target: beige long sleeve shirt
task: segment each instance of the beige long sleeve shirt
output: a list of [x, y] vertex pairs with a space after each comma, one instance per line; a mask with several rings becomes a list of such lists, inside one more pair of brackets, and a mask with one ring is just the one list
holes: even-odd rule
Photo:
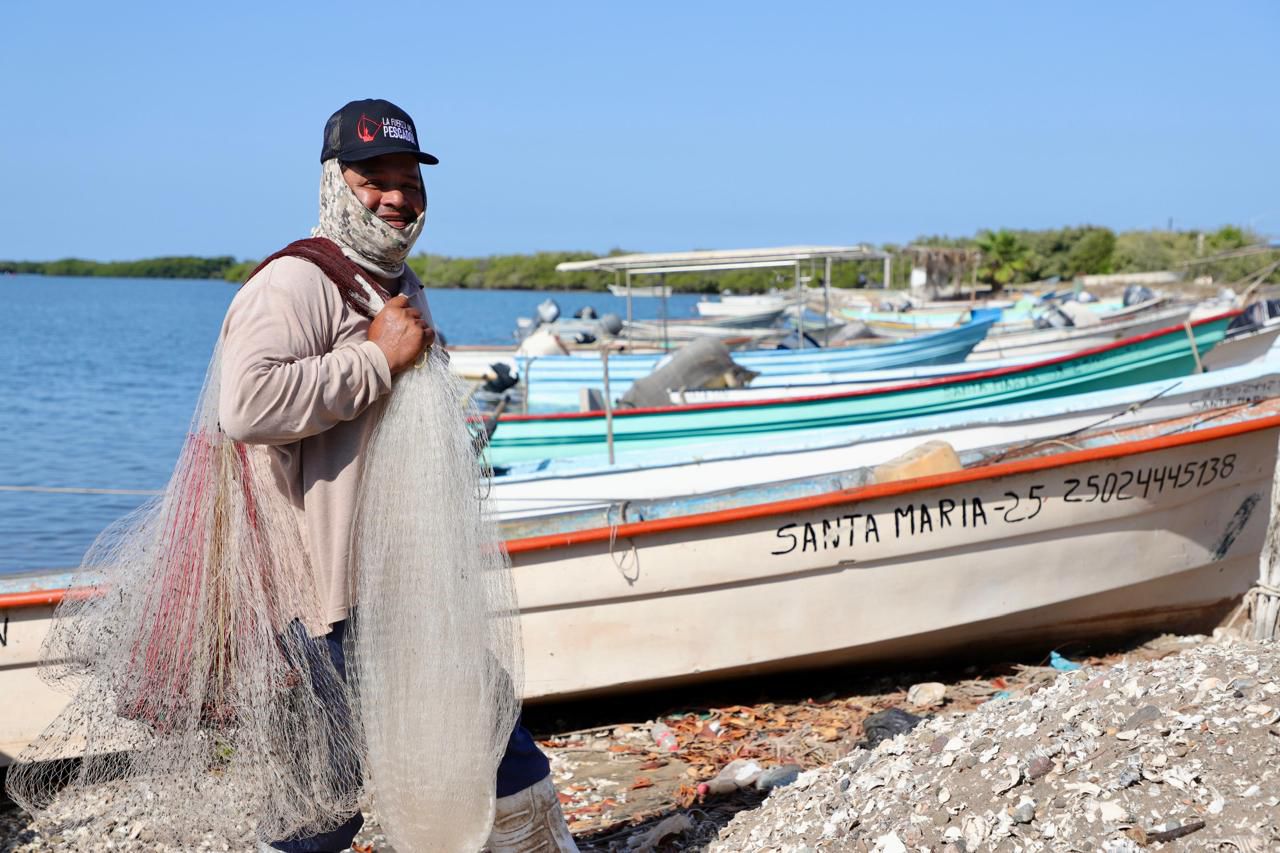
[[[221, 333], [221, 375], [219, 413], [222, 430], [236, 441], [265, 446], [279, 485], [296, 509], [326, 619], [330, 624], [346, 618], [352, 606], [349, 573], [351, 534], [365, 448], [391, 386], [390, 366], [380, 348], [366, 338], [370, 322], [344, 304], [335, 285], [313, 263], [286, 256], [272, 262], [243, 286], [228, 309]], [[398, 289], [429, 321], [430, 315], [421, 283], [406, 266]]]

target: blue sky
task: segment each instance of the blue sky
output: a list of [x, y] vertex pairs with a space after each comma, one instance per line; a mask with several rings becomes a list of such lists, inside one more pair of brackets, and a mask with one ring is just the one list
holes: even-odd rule
[[7, 180], [0, 210], [0, 258], [129, 258], [186, 253], [259, 257], [306, 233], [314, 221], [322, 123], [344, 101], [364, 97], [389, 97], [413, 114], [425, 146], [443, 161], [427, 173], [431, 212], [419, 249], [457, 255], [559, 249], [667, 250], [783, 244], [905, 241], [924, 233], [968, 234], [981, 227], [1042, 227], [1095, 222], [1112, 227], [1212, 227], [1229, 222], [1280, 235], [1280, 172], [1277, 168], [1280, 3], [1052, 3], [651, 2], [643, 3], [259, 3], [9, 3], [0, 37], [0, 88], [6, 113], [0, 145]]

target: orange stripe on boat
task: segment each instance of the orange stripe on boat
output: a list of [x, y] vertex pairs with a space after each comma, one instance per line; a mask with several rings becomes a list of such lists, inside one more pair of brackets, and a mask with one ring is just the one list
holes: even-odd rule
[[1272, 428], [1280, 428], [1280, 414], [1267, 417], [1211, 428], [1059, 454], [1047, 457], [993, 464], [952, 472], [804, 497], [690, 515], [513, 540], [507, 543], [508, 553], [524, 553], [608, 540], [612, 537], [631, 537], [735, 522], [926, 490], [934, 488], [1043, 470], [1196, 444]]

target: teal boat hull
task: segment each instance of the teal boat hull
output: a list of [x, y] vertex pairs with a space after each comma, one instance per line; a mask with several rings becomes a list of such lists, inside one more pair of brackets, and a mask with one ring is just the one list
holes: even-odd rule
[[[923, 416], [1021, 401], [1052, 398], [1189, 375], [1197, 369], [1198, 359], [1220, 341], [1236, 311], [1197, 322], [1189, 327], [1177, 326], [1067, 356], [955, 378], [924, 381], [887, 389], [739, 404], [719, 404], [614, 411], [612, 419], [612, 437], [615, 447], [631, 450], [649, 448], [656, 450], [685, 443], [712, 441], [721, 436], [779, 433]], [[606, 453], [608, 435], [604, 411], [555, 415], [516, 415], [500, 417], [487, 451], [489, 463], [498, 469], [515, 463]]]

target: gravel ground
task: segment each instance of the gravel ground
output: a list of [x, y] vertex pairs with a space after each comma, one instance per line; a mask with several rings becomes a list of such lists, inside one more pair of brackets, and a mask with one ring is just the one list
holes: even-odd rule
[[1023, 698], [989, 702], [970, 714], [931, 718], [910, 733], [801, 776], [793, 786], [775, 792], [759, 809], [738, 813], [709, 848], [714, 851], [948, 851], [1136, 851], [1144, 848], [1238, 851], [1280, 851], [1280, 650], [1276, 644], [1206, 644], [1161, 660], [1073, 672]]
[[[1280, 654], [1276, 646], [1207, 643], [1202, 638], [1163, 638], [1088, 669], [1060, 676], [1046, 667], [1016, 667], [993, 679], [989, 672], [932, 686], [946, 695], [918, 713], [935, 713], [914, 731], [871, 751], [856, 749], [867, 714], [888, 707], [910, 707], [908, 681], [883, 677], [854, 685], [852, 692], [785, 703], [715, 706], [552, 737], [544, 742], [566, 812], [583, 851], [797, 851], [850, 850], [904, 851], [1196, 849], [1244, 851], [1280, 850]], [[229, 837], [192, 826], [173, 839], [139, 802], [128, 819], [103, 831], [89, 830], [84, 813], [38, 824], [11, 805], [0, 805], [0, 853], [62, 850], [178, 851], [255, 849], [249, 826]], [[809, 769], [792, 785], [766, 795], [753, 789], [705, 796], [698, 788], [732, 759], [757, 761], [766, 768], [797, 763]], [[391, 851], [373, 816], [356, 841], [360, 853]], [[653, 728], [668, 725], [677, 740], [673, 751], [657, 750]], [[124, 795], [104, 787], [101, 797]]]

